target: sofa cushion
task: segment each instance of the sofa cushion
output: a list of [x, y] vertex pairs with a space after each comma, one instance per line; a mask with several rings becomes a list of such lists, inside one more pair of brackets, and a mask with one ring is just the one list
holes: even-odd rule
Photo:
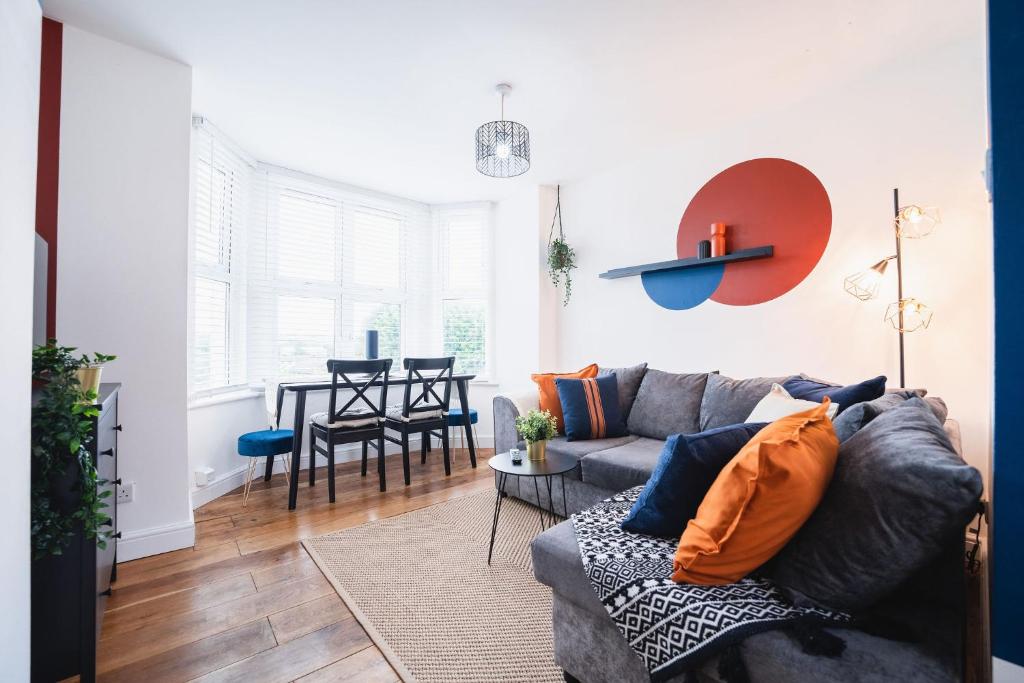
[[[749, 423], [770, 423], [787, 416], [808, 410], [821, 404], [817, 401], [800, 399], [792, 397], [784, 387], [778, 384], [773, 384], [768, 394], [759, 401], [745, 421]], [[838, 407], [837, 403], [831, 402], [827, 414], [830, 419], [836, 414]]]
[[[836, 433], [841, 443], [845, 441], [875, 418], [890, 409], [900, 406], [906, 401], [919, 395], [909, 391], [897, 391], [886, 393], [876, 399], [856, 404], [838, 416], [833, 422]], [[933, 397], [922, 398], [941, 423], [945, 421], [948, 413], [945, 402], [941, 398]]]
[[571, 519], [562, 522], [535, 537], [531, 544], [533, 570], [535, 578], [578, 606], [596, 614], [608, 615], [584, 571], [574, 528]]
[[717, 585], [739, 581], [778, 553], [811, 515], [826, 491], [834, 469], [839, 446], [827, 413], [831, 401], [827, 398], [810, 410], [777, 420], [757, 433], [718, 475], [699, 508], [696, 517], [688, 522], [674, 557], [672, 578], [675, 582], [708, 585]]
[[626, 444], [589, 453], [581, 459], [582, 481], [592, 485], [617, 492], [646, 483], [655, 467], [665, 443], [665, 441], [640, 437]]
[[761, 377], [745, 379], [734, 379], [713, 373], [708, 378], [700, 406], [699, 429], [694, 431], [705, 431], [718, 427], [745, 422], [758, 402], [767, 395], [775, 383], [783, 383], [789, 377]]
[[[548, 451], [570, 456], [579, 461], [587, 455], [598, 451], [618, 447], [636, 441], [639, 437], [631, 435], [620, 436], [620, 437], [579, 441], [570, 441], [564, 437], [556, 437], [548, 441], [546, 447]], [[565, 474], [567, 478], [581, 479], [581, 471], [579, 467], [572, 471]]]
[[547, 410], [556, 420], [558, 434], [564, 434], [564, 423], [560, 400], [556, 388], [555, 379], [560, 377], [565, 378], [591, 378], [596, 376], [598, 372], [597, 364], [591, 364], [576, 372], [566, 373], [536, 373], [531, 375], [531, 380], [537, 384], [539, 409], [543, 411]]
[[663, 440], [673, 433], [698, 433], [701, 401], [708, 378], [708, 373], [686, 374], [677, 374], [651, 369], [644, 375], [627, 422], [628, 432], [644, 437]]
[[619, 368], [599, 368], [599, 375], [614, 374], [617, 382], [620, 409], [623, 420], [627, 420], [631, 409], [635, 401], [639, 388], [647, 369], [647, 363], [642, 363], [634, 366]]
[[688, 521], [694, 517], [707, 492], [720, 472], [752, 437], [767, 425], [758, 423], [727, 426], [692, 435], [673, 435], [666, 441], [654, 470], [630, 511], [620, 524], [624, 530], [656, 536], [678, 538], [683, 532]]
[[569, 441], [599, 439], [626, 435], [625, 422], [621, 415], [616, 377], [609, 375], [583, 379], [556, 378], [555, 382], [562, 408], [566, 436]]
[[769, 569], [771, 578], [787, 588], [818, 603], [846, 610], [860, 610], [876, 602], [937, 556], [953, 537], [963, 539], [964, 529], [975, 512], [982, 489], [981, 475], [957, 455], [944, 429], [921, 398], [913, 398], [883, 413], [842, 444], [833, 481], [817, 510]]
[[840, 413], [847, 408], [862, 402], [877, 399], [885, 393], [886, 376], [880, 376], [855, 384], [847, 386], [839, 386], [813, 379], [805, 375], [800, 375], [786, 380], [783, 386], [789, 393], [794, 398], [821, 402], [827, 395], [837, 407]]

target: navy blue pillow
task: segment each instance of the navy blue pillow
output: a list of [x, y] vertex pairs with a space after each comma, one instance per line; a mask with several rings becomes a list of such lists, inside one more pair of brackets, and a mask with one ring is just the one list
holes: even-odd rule
[[658, 462], [648, 482], [621, 525], [624, 530], [656, 536], [675, 538], [681, 536], [689, 520], [695, 517], [699, 506], [720, 472], [729, 462], [767, 423], [750, 423], [724, 426], [696, 434], [687, 435], [679, 434], [670, 436], [663, 449]]
[[623, 436], [627, 433], [619, 402], [617, 378], [613, 373], [585, 379], [556, 378], [555, 383], [562, 409], [565, 433], [568, 441], [594, 439]]
[[830, 397], [833, 403], [838, 404], [838, 414], [855, 404], [880, 398], [885, 392], [886, 376], [880, 376], [855, 384], [843, 387], [832, 385], [803, 377], [798, 376], [789, 379], [782, 384], [783, 388], [794, 398], [822, 402], [825, 396]]

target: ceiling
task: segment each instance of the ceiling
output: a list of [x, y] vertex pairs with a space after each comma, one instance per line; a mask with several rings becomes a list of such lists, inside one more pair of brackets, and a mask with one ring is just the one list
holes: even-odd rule
[[[808, 93], [897, 58], [911, 59], [921, 47], [952, 38], [977, 15], [973, 3], [924, 0], [789, 0], [780, 3], [745, 0], [344, 0], [43, 0], [45, 15], [193, 66], [193, 106], [258, 159], [348, 183], [433, 203], [502, 198], [530, 184], [564, 182], [627, 161], [656, 148], [794, 101]], [[531, 133], [533, 166], [518, 179], [488, 179], [474, 170], [473, 133], [478, 124], [498, 118], [498, 101], [492, 90], [499, 81], [514, 86], [505, 117], [525, 123]]]

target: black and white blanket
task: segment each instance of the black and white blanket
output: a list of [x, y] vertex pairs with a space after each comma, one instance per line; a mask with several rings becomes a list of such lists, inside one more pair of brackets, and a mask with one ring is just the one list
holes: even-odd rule
[[794, 605], [768, 580], [757, 578], [746, 578], [737, 583], [717, 586], [678, 584], [670, 579], [678, 540], [670, 540], [623, 531], [619, 525], [632, 506], [643, 487], [635, 487], [572, 516], [585, 572], [612, 619], [631, 647], [643, 661], [654, 680], [661, 680], [696, 668], [728, 647], [755, 633], [810, 623], [838, 626], [849, 625], [853, 617], [845, 613]]

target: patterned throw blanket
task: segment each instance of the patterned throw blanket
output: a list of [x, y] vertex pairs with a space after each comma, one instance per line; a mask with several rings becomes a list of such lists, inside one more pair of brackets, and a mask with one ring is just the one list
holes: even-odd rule
[[[643, 661], [655, 682], [696, 669], [708, 659], [755, 633], [810, 623], [847, 627], [853, 619], [848, 614], [810, 607], [796, 607], [768, 580], [748, 577], [737, 583], [718, 586], [678, 584], [669, 579], [678, 542], [624, 531], [618, 526], [632, 506], [643, 487], [636, 487], [612, 497], [572, 517], [585, 572], [610, 616], [633, 650]], [[805, 650], [813, 652], [814, 646], [804, 641]], [[822, 634], [810, 633], [810, 639], [823, 638]]]

